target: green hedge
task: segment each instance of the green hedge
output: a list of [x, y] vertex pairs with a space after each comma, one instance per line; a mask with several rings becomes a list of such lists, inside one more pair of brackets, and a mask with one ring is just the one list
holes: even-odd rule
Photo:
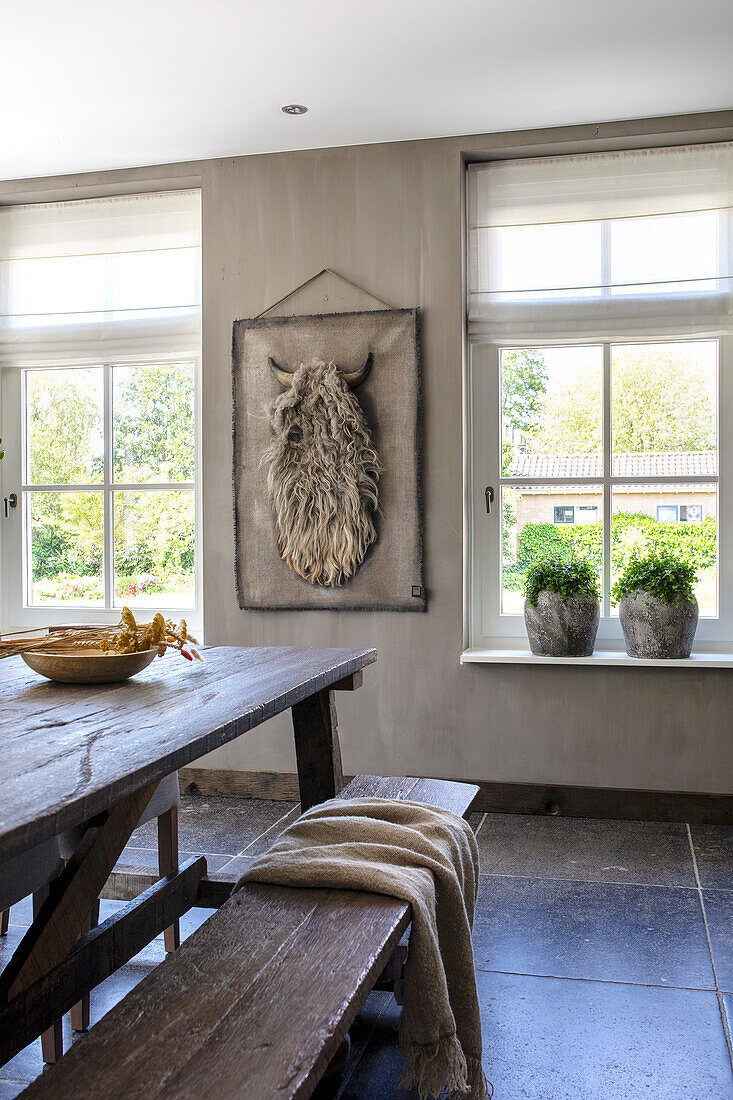
[[[701, 523], [661, 523], [645, 513], [616, 513], [612, 519], [612, 568], [617, 574], [626, 566], [635, 548], [642, 550], [655, 549], [672, 553], [683, 561], [703, 570], [716, 565], [716, 520], [709, 516]], [[521, 587], [525, 570], [530, 564], [547, 555], [558, 555], [568, 560], [572, 555], [588, 558], [600, 571], [602, 563], [602, 522], [584, 525], [541, 523], [527, 523], [519, 533], [516, 564], [504, 565], [503, 581], [505, 590], [515, 590]]]

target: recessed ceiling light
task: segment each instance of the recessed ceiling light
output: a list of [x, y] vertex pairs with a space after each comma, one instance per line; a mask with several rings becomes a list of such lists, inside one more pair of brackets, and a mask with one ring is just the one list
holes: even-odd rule
[[291, 103], [293, 104], [287, 104], [281, 107], [282, 112], [291, 115], [302, 115], [308, 112], [308, 108], [301, 104]]

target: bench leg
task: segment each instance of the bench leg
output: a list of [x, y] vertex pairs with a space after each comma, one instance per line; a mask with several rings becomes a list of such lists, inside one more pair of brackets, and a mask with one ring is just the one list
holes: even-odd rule
[[[61, 1057], [63, 1053], [63, 1042], [62, 1019], [57, 1019], [41, 1036], [42, 1057], [45, 1064], [55, 1064]], [[34, 919], [38, 914], [49, 893], [49, 886], [45, 886], [33, 894], [33, 911]]]
[[[160, 877], [177, 874], [179, 869], [178, 832], [178, 808], [174, 806], [158, 818], [158, 864]], [[178, 920], [164, 930], [164, 944], [167, 952], [174, 952], [180, 945], [180, 924]]]
[[0, 912], [0, 935], [4, 936], [7, 934], [9, 925], [9, 910], [7, 909]]
[[351, 1047], [351, 1040], [349, 1035], [347, 1034], [342, 1041], [339, 1048], [326, 1069], [326, 1075], [330, 1075], [342, 1071], [347, 1062]]
[[342, 1083], [343, 1073], [351, 1048], [351, 1039], [347, 1034], [325, 1071], [312, 1095], [312, 1100], [335, 1100]]
[[337, 795], [344, 786], [334, 693], [332, 689], [325, 689], [292, 706], [292, 714], [302, 812]]
[[[70, 1009], [70, 1015], [71, 1027], [76, 1032], [82, 1032], [88, 1030], [90, 1023], [90, 994], [88, 993]], [[98, 899], [87, 922], [84, 927], [83, 934], [85, 934], [93, 928], [97, 927], [99, 920], [100, 903]]]
[[381, 990], [386, 990], [394, 993], [396, 984], [402, 980], [407, 954], [408, 948], [406, 943], [400, 943], [395, 949], [393, 953], [379, 977], [373, 988]]

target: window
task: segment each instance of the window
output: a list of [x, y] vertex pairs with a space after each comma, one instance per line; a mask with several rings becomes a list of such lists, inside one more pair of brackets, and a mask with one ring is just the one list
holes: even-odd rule
[[703, 505], [699, 504], [659, 504], [657, 507], [657, 519], [659, 522], [686, 523], [701, 523], [703, 519]]
[[[588, 557], [596, 565], [603, 594], [600, 642], [620, 643], [621, 633], [610, 589], [631, 554], [652, 547], [673, 549], [695, 564], [701, 616], [698, 640], [723, 645], [733, 642], [733, 576], [725, 573], [728, 533], [717, 517], [728, 515], [733, 486], [720, 476], [719, 441], [733, 438], [733, 398], [726, 396], [733, 310], [733, 234], [731, 228], [733, 145], [708, 146], [473, 164], [468, 172], [469, 481], [472, 499], [468, 570], [469, 647], [525, 648], [521, 589], [527, 566], [548, 552]], [[483, 491], [492, 485], [500, 505], [487, 516]]]
[[3, 366], [2, 410], [6, 457], [1, 469], [5, 491], [18, 491], [19, 507], [3, 527], [4, 622], [17, 627], [81, 620], [116, 621], [122, 604], [181, 612], [200, 625], [196, 404], [200, 334], [200, 199], [195, 191], [0, 209], [0, 242], [9, 242], [0, 261], [0, 292], [8, 310], [0, 320], [0, 350]]
[[597, 523], [599, 516], [599, 510], [597, 505], [579, 505], [576, 510], [576, 515], [575, 522], [581, 524], [588, 524]]

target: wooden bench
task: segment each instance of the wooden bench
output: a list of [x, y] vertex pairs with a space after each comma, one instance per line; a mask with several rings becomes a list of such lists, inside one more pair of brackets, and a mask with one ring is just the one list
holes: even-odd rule
[[[291, 1100], [309, 1097], [339, 1050], [361, 1006], [385, 968], [411, 919], [407, 903], [377, 894], [249, 884], [230, 898], [232, 880], [220, 874], [201, 881], [197, 905], [221, 905], [218, 911], [74, 1045], [67, 1055], [22, 1093], [31, 1100], [83, 1095], [90, 1100], [149, 1098], [177, 1100], [212, 1097]], [[478, 787], [449, 781], [357, 776], [341, 793], [341, 797], [373, 796], [418, 800], [466, 815]]]

